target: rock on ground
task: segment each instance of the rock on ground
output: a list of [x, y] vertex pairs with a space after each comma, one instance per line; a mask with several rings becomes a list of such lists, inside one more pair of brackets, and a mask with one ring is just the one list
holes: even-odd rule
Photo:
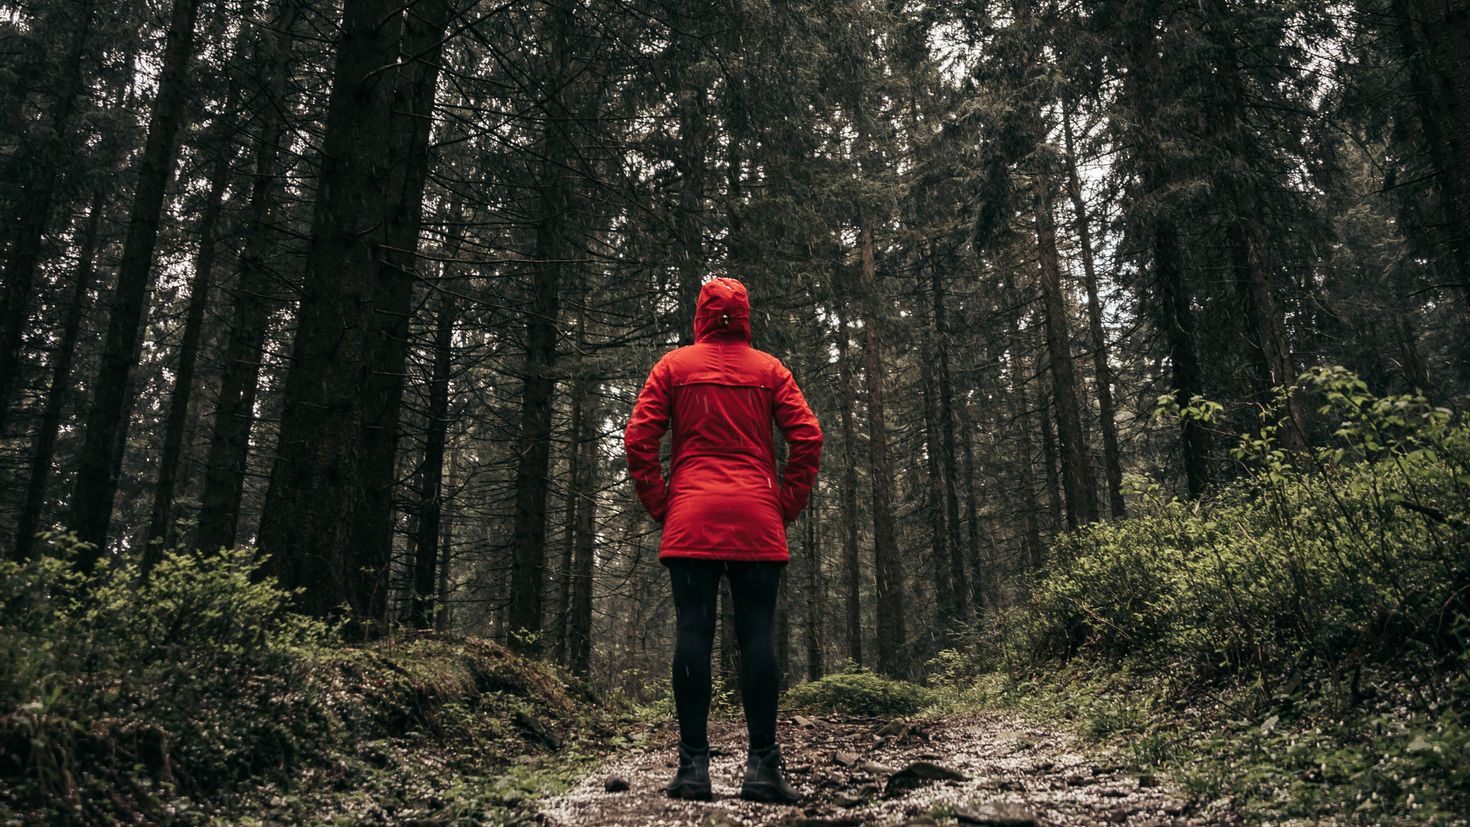
[[[990, 713], [904, 721], [829, 715], [783, 719], [780, 734], [789, 780], [807, 799], [795, 807], [746, 803], [737, 797], [745, 758], [745, 735], [740, 723], [711, 724], [713, 802], [687, 802], [668, 799], [662, 790], [676, 767], [673, 728], [656, 727], [643, 746], [625, 748], [567, 793], [540, 803], [540, 818], [549, 825], [657, 825], [715, 827], [726, 825], [939, 825], [943, 824], [1040, 825], [1184, 825], [1229, 823], [1219, 812], [1202, 819], [1166, 780], [1128, 770], [1114, 755], [1087, 752], [1073, 737], [1006, 714]], [[613, 777], [629, 782], [627, 791], [608, 792], [606, 780]]]

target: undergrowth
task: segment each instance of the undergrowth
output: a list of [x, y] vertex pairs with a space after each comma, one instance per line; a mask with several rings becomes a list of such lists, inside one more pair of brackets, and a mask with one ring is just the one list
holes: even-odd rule
[[607, 719], [589, 694], [549, 666], [521, 659], [491, 641], [420, 634], [348, 646], [335, 628], [289, 610], [291, 595], [263, 576], [249, 550], [170, 553], [145, 579], [133, 564], [104, 561], [87, 577], [74, 569], [76, 542], [55, 536], [50, 553], [27, 564], [0, 563], [0, 820], [38, 823], [299, 823], [305, 821], [487, 823], [537, 792], [559, 789], [589, 760], [582, 745], [608, 735]]
[[[1201, 800], [1234, 799], [1234, 807], [1262, 818], [1334, 819], [1348, 823], [1456, 823], [1470, 803], [1470, 425], [1417, 395], [1376, 397], [1353, 375], [1331, 368], [1305, 373], [1296, 392], [1317, 403], [1317, 420], [1333, 428], [1330, 443], [1308, 450], [1291, 448], [1272, 409], [1258, 432], [1243, 436], [1231, 453], [1244, 470], [1237, 480], [1198, 503], [1173, 499], [1155, 489], [1139, 492], [1128, 517], [1060, 537], [1023, 606], [989, 618], [970, 647], [940, 657], [935, 679], [950, 702], [1017, 705], [1073, 721], [1085, 734], [1124, 742], [1144, 763], [1169, 769]], [[1173, 414], [1212, 422], [1220, 408], [1198, 400]]]

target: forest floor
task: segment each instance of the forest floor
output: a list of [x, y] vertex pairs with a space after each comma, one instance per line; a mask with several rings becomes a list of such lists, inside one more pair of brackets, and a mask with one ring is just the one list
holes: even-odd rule
[[987, 712], [905, 720], [838, 715], [783, 715], [781, 735], [788, 779], [806, 798], [802, 805], [788, 807], [744, 802], [737, 797], [745, 758], [745, 735], [740, 722], [711, 722], [713, 802], [687, 802], [668, 799], [662, 790], [675, 770], [674, 733], [668, 726], [655, 726], [563, 794], [539, 802], [539, 817], [550, 825], [701, 825], [928, 825], [1190, 825], [1230, 823], [1234, 820], [1218, 804], [1201, 810], [1161, 778], [1131, 770], [1118, 754], [1083, 745], [1076, 737], [1009, 713]]

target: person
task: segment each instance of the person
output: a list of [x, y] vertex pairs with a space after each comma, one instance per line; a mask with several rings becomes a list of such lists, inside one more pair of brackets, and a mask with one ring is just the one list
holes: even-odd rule
[[[671, 678], [679, 729], [678, 770], [666, 793], [673, 798], [701, 800], [711, 799], [707, 721], [711, 692], [711, 660], [720, 577], [728, 577], [733, 601], [735, 634], [740, 650], [740, 685], [749, 737], [749, 756], [740, 795], [745, 800], [794, 804], [799, 796], [784, 779], [776, 733], [779, 680], [773, 636], [774, 616], [781, 570], [789, 559], [785, 530], [806, 505], [818, 471], [822, 439], [821, 427], [788, 369], [777, 358], [752, 347], [748, 293], [742, 283], [733, 278], [715, 278], [703, 284], [696, 308], [693, 344], [668, 352], [652, 369], [638, 397], [625, 432], [626, 458], [637, 494], [650, 516], [663, 527], [659, 558], [669, 571], [677, 619]], [[784, 471], [777, 479], [773, 424], [780, 430], [789, 448]], [[673, 435], [667, 484], [660, 459], [660, 440], [671, 428]]]

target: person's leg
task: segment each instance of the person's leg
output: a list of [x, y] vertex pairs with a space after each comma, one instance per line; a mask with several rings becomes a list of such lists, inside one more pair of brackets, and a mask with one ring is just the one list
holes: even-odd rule
[[711, 654], [715, 632], [718, 585], [724, 567], [721, 561], [675, 558], [667, 560], [676, 612], [676, 637], [672, 668], [672, 685], [682, 744], [699, 750], [708, 747], [707, 723], [711, 694]]
[[775, 745], [779, 679], [779, 673], [774, 640], [774, 620], [781, 573], [784, 564], [772, 562], [731, 562], [728, 567], [734, 609], [735, 631], [740, 651], [740, 683], [752, 751]]
[[772, 803], [795, 804], [801, 797], [783, 778], [780, 750], [776, 743], [776, 725], [779, 684], [779, 672], [774, 643], [773, 625], [781, 571], [785, 564], [768, 562], [730, 563], [729, 572], [735, 619], [735, 630], [741, 653], [741, 684], [750, 742], [750, 749], [746, 772], [740, 793], [742, 799]]

